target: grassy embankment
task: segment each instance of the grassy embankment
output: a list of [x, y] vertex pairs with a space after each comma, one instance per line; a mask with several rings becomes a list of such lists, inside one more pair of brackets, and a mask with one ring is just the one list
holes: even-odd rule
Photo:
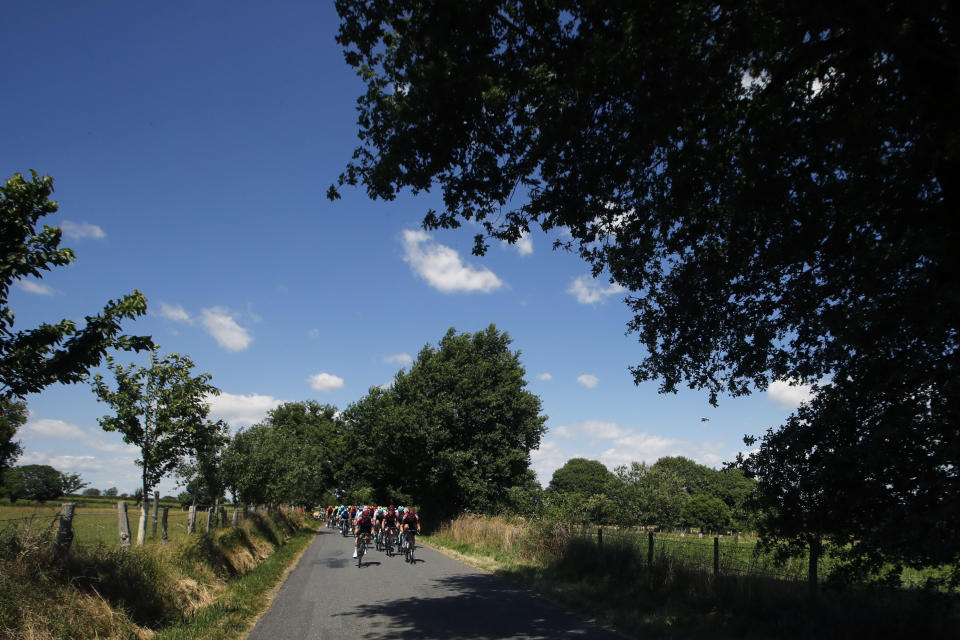
[[59, 564], [52, 559], [51, 528], [38, 517], [28, 528], [0, 527], [0, 638], [52, 639], [59, 638], [240, 638], [255, 618], [266, 607], [268, 596], [287, 568], [314, 537], [314, 523], [298, 516], [254, 514], [237, 527], [225, 527], [211, 532], [179, 537], [166, 545], [150, 544], [124, 551], [111, 544], [74, 544], [67, 560]]
[[[691, 563], [691, 554], [698, 557], [697, 542], [676, 546], [677, 553], [663, 553], [659, 546], [652, 567], [647, 564], [646, 536], [605, 534], [602, 549], [594, 536], [575, 536], [559, 528], [497, 518], [463, 517], [423, 540], [432, 546], [444, 548], [476, 566], [525, 585], [554, 600], [629, 635], [645, 638], [710, 638], [884, 638], [895, 637], [960, 638], [960, 606], [957, 595], [917, 590], [822, 587], [817, 599], [810, 599], [806, 582], [753, 575], [721, 575], [716, 578], [698, 559]], [[741, 544], [739, 552], [748, 566], [758, 564], [750, 544]]]

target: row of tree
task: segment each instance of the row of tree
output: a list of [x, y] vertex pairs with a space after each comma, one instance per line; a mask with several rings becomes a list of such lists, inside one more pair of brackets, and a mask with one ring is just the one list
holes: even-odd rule
[[751, 502], [757, 482], [746, 477], [740, 469], [715, 470], [683, 457], [664, 457], [651, 465], [639, 462], [619, 466], [612, 472], [599, 461], [575, 457], [555, 471], [547, 488], [541, 492], [533, 489], [517, 494], [518, 505], [524, 511], [543, 516], [565, 518], [573, 521], [626, 526], [649, 526], [666, 529], [691, 528], [715, 532], [755, 529], [757, 517], [756, 506]]

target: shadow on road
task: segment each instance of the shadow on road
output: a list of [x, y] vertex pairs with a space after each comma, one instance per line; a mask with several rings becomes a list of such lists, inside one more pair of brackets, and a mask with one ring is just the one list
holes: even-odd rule
[[345, 625], [355, 626], [359, 638], [459, 638], [473, 640], [511, 638], [543, 639], [572, 638], [613, 640], [621, 637], [584, 622], [576, 616], [501, 579], [487, 575], [450, 576], [436, 580], [430, 585], [437, 597], [401, 597], [390, 601], [357, 605], [352, 611], [337, 614], [333, 617], [355, 617], [357, 621], [340, 620]]

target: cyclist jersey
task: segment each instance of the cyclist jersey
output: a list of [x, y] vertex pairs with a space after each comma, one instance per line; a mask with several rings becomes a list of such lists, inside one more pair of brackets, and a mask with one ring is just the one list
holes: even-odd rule
[[339, 511], [338, 513], [339, 517], [344, 518], [348, 516], [349, 512], [347, 508], [346, 507], [342, 507]]
[[356, 515], [358, 511], [359, 510], [355, 507], [351, 507], [349, 510], [349, 515], [351, 519], [355, 518]]
[[358, 527], [360, 532], [366, 533], [370, 533], [372, 529], [373, 523], [373, 519], [369, 516], [361, 516], [357, 521]]
[[378, 510], [376, 513], [375, 518], [376, 521], [380, 522], [384, 521], [385, 517], [385, 515], [383, 511]]
[[384, 520], [386, 525], [390, 527], [396, 526], [397, 522], [397, 515], [395, 511], [388, 511], [384, 516]]
[[419, 517], [416, 513], [408, 512], [403, 516], [402, 524], [412, 526], [410, 527], [415, 528], [419, 523]]

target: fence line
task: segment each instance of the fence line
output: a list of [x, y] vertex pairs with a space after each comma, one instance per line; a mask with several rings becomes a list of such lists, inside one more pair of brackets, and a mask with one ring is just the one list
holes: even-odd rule
[[19, 531], [42, 531], [44, 535], [56, 534], [58, 556], [64, 557], [72, 544], [87, 546], [128, 547], [135, 536], [141, 517], [147, 518], [145, 544], [164, 544], [170, 540], [185, 537], [192, 533], [189, 520], [190, 515], [199, 511], [205, 520], [203, 530], [235, 526], [252, 514], [267, 509], [263, 505], [253, 506], [231, 505], [234, 517], [228, 522], [226, 505], [195, 505], [186, 510], [158, 506], [152, 513], [148, 502], [145, 508], [134, 507], [131, 514], [126, 501], [120, 500], [114, 507], [100, 506], [90, 507], [82, 504], [68, 503], [61, 505], [59, 512], [36, 513], [19, 517], [0, 519], [0, 529]]

